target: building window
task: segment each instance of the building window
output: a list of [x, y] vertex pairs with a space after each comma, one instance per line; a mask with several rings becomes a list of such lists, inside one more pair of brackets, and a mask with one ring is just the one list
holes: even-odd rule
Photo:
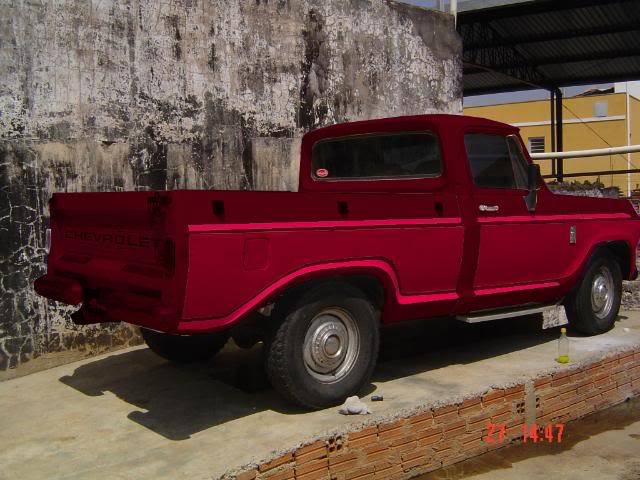
[[597, 117], [606, 117], [608, 114], [608, 103], [605, 99], [604, 101], [596, 101], [594, 104], [594, 116]]
[[545, 153], [545, 137], [530, 137], [528, 140], [528, 148], [530, 153]]

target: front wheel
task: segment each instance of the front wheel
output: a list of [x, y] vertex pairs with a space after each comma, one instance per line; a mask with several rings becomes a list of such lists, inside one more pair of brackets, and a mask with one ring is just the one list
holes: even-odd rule
[[228, 334], [224, 332], [193, 335], [175, 335], [159, 332], [144, 328], [140, 328], [141, 333], [148, 347], [156, 354], [163, 358], [176, 363], [189, 363], [200, 362], [208, 360], [217, 354], [224, 346], [228, 339]]
[[311, 290], [299, 301], [282, 314], [283, 320], [267, 341], [265, 363], [267, 373], [274, 388], [288, 400], [308, 408], [321, 408], [341, 403], [347, 397], [356, 393], [369, 381], [376, 363], [379, 344], [378, 315], [373, 305], [361, 291], [347, 284], [321, 285]]
[[594, 335], [606, 332], [612, 328], [620, 307], [622, 292], [622, 276], [619, 264], [609, 252], [605, 252], [594, 259], [588, 267], [576, 290], [568, 299], [566, 303], [567, 315], [570, 325], [583, 334]]

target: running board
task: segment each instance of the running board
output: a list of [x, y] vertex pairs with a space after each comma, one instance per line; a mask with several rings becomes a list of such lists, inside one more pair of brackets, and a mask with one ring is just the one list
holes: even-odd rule
[[467, 323], [476, 323], [501, 319], [513, 317], [524, 316], [539, 313], [543, 313], [556, 307], [558, 305], [554, 303], [555, 304], [523, 308], [488, 312], [484, 313], [477, 313], [465, 316], [460, 315], [455, 317], [456, 319]]

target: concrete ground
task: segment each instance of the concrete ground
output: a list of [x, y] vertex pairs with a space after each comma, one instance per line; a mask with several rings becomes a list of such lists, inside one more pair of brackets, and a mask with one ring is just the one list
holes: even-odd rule
[[416, 480], [504, 480], [539, 478], [544, 479], [583, 480], [640, 480], [640, 397], [567, 424], [562, 443], [520, 443], [482, 455], [416, 478]]
[[[371, 384], [362, 392], [374, 413], [366, 417], [343, 417], [333, 408], [316, 412], [303, 412], [284, 403], [266, 383], [260, 365], [260, 346], [246, 352], [230, 345], [210, 363], [193, 366], [175, 366], [157, 357], [146, 348], [138, 347], [82, 361], [0, 383], [0, 478], [14, 479], [51, 478], [79, 479], [84, 478], [117, 479], [214, 478], [233, 468], [270, 456], [274, 450], [288, 449], [327, 432], [344, 431], [369, 420], [388, 418], [425, 406], [456, 401], [485, 392], [491, 386], [502, 387], [566, 367], [555, 363], [558, 328], [542, 331], [538, 316], [471, 325], [449, 319], [424, 321], [391, 328], [383, 333], [380, 363]], [[606, 354], [640, 345], [640, 312], [625, 312], [611, 332], [592, 338], [571, 337], [571, 359], [574, 364], [597, 359]], [[369, 403], [368, 397], [374, 392], [384, 395], [384, 402]]]

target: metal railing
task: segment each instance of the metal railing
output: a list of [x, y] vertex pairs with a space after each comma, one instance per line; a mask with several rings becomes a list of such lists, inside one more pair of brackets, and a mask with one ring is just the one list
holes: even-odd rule
[[[603, 148], [599, 149], [582, 150], [559, 152], [531, 153], [530, 156], [533, 160], [546, 160], [589, 157], [622, 154], [628, 154], [636, 152], [640, 152], [640, 145], [630, 145], [628, 146]], [[563, 177], [603, 176], [606, 175], [640, 173], [640, 168], [631, 168], [630, 162], [627, 169], [619, 170], [590, 171], [570, 173], [563, 173]], [[553, 178], [557, 175], [544, 175], [543, 178]]]
[[535, 160], [561, 158], [577, 158], [584, 157], [603, 156], [617, 154], [640, 152], [640, 145], [628, 145], [630, 146], [614, 147], [596, 149], [559, 152], [531, 153], [530, 157]]

